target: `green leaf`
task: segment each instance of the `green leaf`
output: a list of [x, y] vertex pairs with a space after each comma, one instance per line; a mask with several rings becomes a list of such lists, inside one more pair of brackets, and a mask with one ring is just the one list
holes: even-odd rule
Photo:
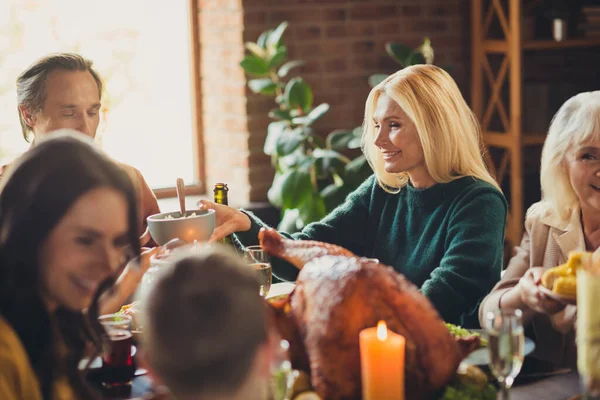
[[266, 53], [265, 49], [264, 49], [256, 43], [250, 42], [246, 42], [245, 47], [255, 56], [263, 59], [266, 57]]
[[322, 103], [309, 112], [309, 114], [304, 117], [295, 118], [292, 122], [295, 124], [302, 124], [308, 126], [312, 125], [316, 121], [328, 112], [330, 108], [329, 104], [326, 103]]
[[388, 77], [388, 75], [384, 74], [372, 74], [374, 75], [370, 75], [368, 79], [368, 82], [371, 88], [372, 88], [376, 86]]
[[426, 62], [424, 57], [423, 54], [417, 51], [412, 53], [411, 54], [408, 58], [405, 66], [408, 66], [420, 64], [425, 64]]
[[295, 151], [306, 139], [306, 136], [300, 134], [295, 130], [285, 130], [279, 137], [276, 144], [276, 149], [278, 156], [283, 156], [288, 155]]
[[246, 56], [240, 63], [240, 65], [247, 73], [258, 76], [263, 76], [268, 75], [269, 71], [268, 65], [264, 59], [254, 56]]
[[404, 67], [408, 66], [407, 60], [413, 51], [410, 47], [401, 44], [395, 43], [386, 43], [385, 48], [387, 53], [397, 62]]
[[363, 132], [363, 126], [359, 126], [355, 128], [352, 130], [353, 138], [347, 145], [348, 149], [357, 149], [361, 147], [362, 138]]
[[342, 151], [346, 149], [350, 141], [354, 139], [353, 131], [343, 130], [333, 130], [327, 137], [326, 142], [327, 148], [329, 148], [338, 151]]
[[282, 192], [281, 188], [283, 183], [283, 173], [276, 172], [273, 181], [269, 190], [268, 191], [268, 199], [270, 203], [274, 206], [278, 208], [283, 208], [283, 203]]
[[259, 94], [268, 95], [275, 95], [275, 91], [278, 85], [269, 78], [261, 78], [259, 79], [253, 79], [248, 82], [248, 86], [252, 92]]
[[279, 164], [282, 170], [288, 171], [289, 169], [298, 168], [302, 165], [304, 165], [308, 162], [312, 162], [312, 158], [305, 153], [302, 148], [298, 148], [293, 152], [288, 155], [279, 158]]
[[277, 121], [275, 122], [271, 122], [268, 127], [268, 131], [263, 150], [265, 154], [270, 155], [276, 155], [276, 147], [280, 136], [281, 136], [288, 125], [288, 121]]
[[277, 109], [273, 109], [269, 112], [268, 117], [273, 118], [281, 120], [291, 120], [290, 111], [288, 110]]
[[282, 219], [277, 228], [280, 231], [286, 232], [291, 234], [300, 231], [304, 226], [300, 217], [298, 209], [286, 209], [283, 213]]
[[309, 172], [302, 169], [294, 169], [286, 172], [282, 175], [278, 186], [272, 186], [269, 192], [272, 190], [276, 191], [282, 202], [282, 208], [286, 209], [291, 208], [298, 208], [306, 198], [311, 196], [313, 190]]
[[294, 60], [292, 61], [287, 62], [280, 67], [278, 71], [278, 75], [281, 79], [282, 78], [286, 77], [292, 69], [301, 66], [305, 64], [305, 61], [299, 60]]
[[311, 108], [313, 101], [313, 95], [311, 87], [301, 78], [297, 77], [289, 81], [285, 89], [284, 96], [286, 104], [291, 108], [299, 108], [306, 112]]
[[302, 203], [298, 206], [299, 214], [300, 218], [305, 225], [309, 224], [309, 223], [321, 220], [322, 218], [326, 216], [326, 207], [324, 201], [319, 192], [313, 192], [308, 195]]
[[280, 23], [278, 27], [273, 30], [269, 36], [266, 41], [266, 47], [267, 49], [271, 48], [275, 49], [280, 45], [282, 36], [287, 28], [289, 24], [285, 21], [281, 23]]
[[257, 41], [257, 44], [264, 49], [268, 48], [267, 47], [267, 41], [272, 31], [273, 30], [267, 30], [260, 35]]
[[315, 166], [318, 178], [324, 178], [328, 177], [332, 170], [341, 172], [345, 170], [344, 169], [346, 163], [343, 156], [336, 151], [329, 149], [315, 149], [312, 154], [315, 160]]
[[321, 136], [314, 134], [311, 133], [310, 136], [311, 140], [316, 148], [324, 148], [326, 147], [326, 143], [324, 139]]
[[356, 187], [359, 185], [373, 173], [371, 168], [364, 156], [365, 155], [360, 155], [349, 163], [345, 165], [344, 181], [349, 184], [353, 185]]
[[278, 47], [275, 53], [271, 58], [268, 63], [269, 70], [270, 69], [276, 68], [284, 62], [286, 57], [287, 57], [287, 49], [285, 46], [282, 46]]

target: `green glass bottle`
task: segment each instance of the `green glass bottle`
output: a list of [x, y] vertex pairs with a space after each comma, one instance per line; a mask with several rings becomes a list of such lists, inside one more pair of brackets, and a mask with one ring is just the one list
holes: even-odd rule
[[[213, 190], [214, 196], [214, 203], [224, 205], [228, 205], [228, 190], [227, 184], [223, 183], [216, 183]], [[222, 243], [232, 246], [235, 248], [233, 239], [232, 234], [221, 239]]]

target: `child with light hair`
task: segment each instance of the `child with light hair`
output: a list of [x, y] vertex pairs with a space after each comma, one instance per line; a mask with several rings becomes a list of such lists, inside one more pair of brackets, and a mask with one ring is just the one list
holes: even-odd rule
[[269, 333], [267, 309], [263, 300], [259, 295], [259, 284], [253, 270], [249, 268], [234, 254], [221, 246], [211, 245], [173, 260], [141, 300], [144, 329], [143, 350], [143, 362], [156, 383], [164, 385], [178, 399], [245, 400], [266, 399], [274, 346]]

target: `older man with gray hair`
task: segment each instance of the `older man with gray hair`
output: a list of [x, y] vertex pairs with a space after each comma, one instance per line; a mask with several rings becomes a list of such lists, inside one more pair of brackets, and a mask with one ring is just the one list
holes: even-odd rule
[[[35, 145], [36, 140], [42, 136], [57, 130], [66, 128], [73, 129], [94, 138], [100, 121], [101, 103], [103, 84], [99, 75], [94, 69], [91, 61], [75, 53], [57, 53], [44, 56], [35, 62], [19, 75], [16, 82], [18, 108], [23, 137], [27, 141]], [[146, 229], [146, 217], [160, 212], [156, 197], [139, 171], [130, 165], [120, 164], [131, 177], [135, 185], [140, 206], [139, 227], [142, 245], [149, 241], [150, 237]], [[4, 171], [9, 166], [0, 167], [0, 178]]]

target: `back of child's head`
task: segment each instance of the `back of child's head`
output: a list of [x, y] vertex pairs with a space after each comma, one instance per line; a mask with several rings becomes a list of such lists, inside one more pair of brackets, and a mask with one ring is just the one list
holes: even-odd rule
[[259, 285], [253, 270], [247, 267], [243, 261], [232, 252], [222, 246], [207, 246], [201, 250], [177, 260], [164, 271], [142, 301], [144, 330], [144, 348], [148, 365], [177, 398], [206, 398], [226, 396], [237, 392], [249, 374], [259, 347], [268, 341], [267, 313], [263, 300], [259, 295]]

